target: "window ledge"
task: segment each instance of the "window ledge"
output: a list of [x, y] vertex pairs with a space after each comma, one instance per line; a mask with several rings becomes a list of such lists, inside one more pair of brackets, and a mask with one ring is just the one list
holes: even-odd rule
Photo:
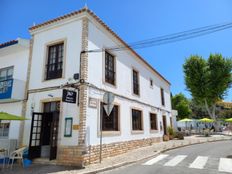
[[59, 81], [57, 80], [62, 80], [66, 78], [62, 76], [62, 77], [51, 79], [43, 79], [42, 82], [46, 82], [57, 81], [55, 80]]
[[[121, 135], [121, 132], [119, 131], [102, 131], [102, 136], [106, 136], [104, 137], [111, 136], [117, 136]], [[100, 133], [99, 131], [99, 135], [100, 137]]]
[[150, 133], [158, 133], [160, 131], [156, 130], [150, 130]]
[[114, 84], [110, 84], [112, 83], [107, 82], [104, 80], [103, 79], [103, 84], [113, 88], [117, 89], [117, 87], [116, 83]]
[[140, 94], [136, 94], [133, 92], [132, 91], [132, 96], [140, 98]]
[[144, 131], [142, 130], [133, 130], [132, 129], [131, 134], [144, 134]]

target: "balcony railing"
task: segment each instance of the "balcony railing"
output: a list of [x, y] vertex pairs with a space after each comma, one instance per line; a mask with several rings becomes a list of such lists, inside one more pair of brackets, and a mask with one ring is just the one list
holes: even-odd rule
[[24, 99], [25, 89], [25, 82], [21, 80], [15, 79], [10, 79], [6, 80], [0, 81], [0, 102], [11, 101], [23, 100]]

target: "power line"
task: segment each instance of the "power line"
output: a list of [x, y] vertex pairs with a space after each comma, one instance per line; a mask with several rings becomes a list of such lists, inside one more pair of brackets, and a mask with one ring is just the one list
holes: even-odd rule
[[[144, 40], [136, 42], [130, 43], [129, 42], [128, 46], [122, 45], [115, 46], [106, 48], [107, 50], [118, 51], [126, 50], [130, 48], [137, 49], [145, 48], [154, 46], [167, 44], [185, 40], [198, 37], [209, 34], [224, 30], [231, 28], [232, 28], [232, 22], [228, 22], [230, 23], [219, 24], [202, 27], [185, 31], [172, 34], [170, 34], [154, 38]], [[96, 49], [94, 50], [89, 50], [86, 52], [102, 52], [102, 49]]]

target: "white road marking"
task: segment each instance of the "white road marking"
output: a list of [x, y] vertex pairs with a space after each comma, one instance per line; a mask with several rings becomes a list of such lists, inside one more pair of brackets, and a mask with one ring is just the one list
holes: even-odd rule
[[163, 165], [166, 166], [176, 166], [178, 164], [188, 156], [185, 155], [178, 155]]
[[165, 158], [170, 155], [162, 154], [150, 160], [143, 164], [144, 165], [152, 165]]
[[225, 172], [232, 173], [232, 159], [226, 158], [220, 158], [220, 160], [218, 170], [221, 172]]
[[202, 169], [203, 169], [206, 164], [208, 160], [208, 157], [203, 156], [199, 156], [193, 161], [194, 162], [190, 164], [189, 168]]

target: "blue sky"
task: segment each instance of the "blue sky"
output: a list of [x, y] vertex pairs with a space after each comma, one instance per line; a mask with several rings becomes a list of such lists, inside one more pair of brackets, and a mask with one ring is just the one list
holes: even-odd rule
[[[127, 42], [133, 42], [173, 33], [200, 27], [215, 24], [226, 22], [232, 22], [232, 0], [172, 0], [88, 0], [88, 7], [92, 10], [108, 25]], [[182, 92], [190, 97], [185, 87], [182, 66], [184, 60], [192, 54], [199, 54], [206, 58], [212, 53], [221, 53], [227, 57], [232, 57], [232, 29], [229, 29], [201, 37], [165, 45], [163, 45], [137, 50], [137, 52], [141, 55], [155, 68], [172, 83], [172, 94]], [[32, 26], [33, 22], [37, 24], [79, 9], [83, 7], [86, 1], [82, 0], [22, 0], [18, 1], [12, 0], [0, 0], [0, 43], [20, 37], [25, 38], [29, 38], [28, 27]], [[232, 101], [232, 88], [225, 100]]]

